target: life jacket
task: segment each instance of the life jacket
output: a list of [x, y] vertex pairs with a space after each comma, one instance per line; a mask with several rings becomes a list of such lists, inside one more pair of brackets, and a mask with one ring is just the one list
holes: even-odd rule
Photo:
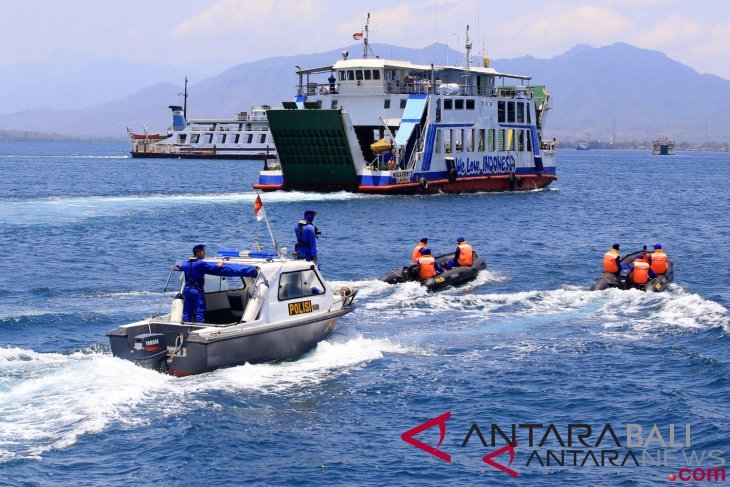
[[302, 248], [307, 248], [311, 247], [310, 242], [305, 242], [303, 239], [303, 228], [308, 225], [314, 225], [306, 220], [300, 220], [295, 230], [295, 234], [297, 239], [297, 242], [295, 246], [295, 250]]
[[651, 255], [651, 268], [654, 273], [659, 274], [664, 274], [668, 269], [667, 263], [668, 255], [660, 249], [656, 249]]
[[435, 262], [435, 258], [430, 255], [424, 255], [418, 259], [419, 269], [419, 275], [420, 279], [427, 279], [436, 276]]
[[185, 279], [185, 287], [189, 287], [196, 288], [202, 291], [204, 290], [204, 278], [199, 280], [193, 277], [193, 265], [201, 259], [197, 257], [190, 257], [187, 263], [183, 264], [183, 268]]
[[458, 246], [459, 250], [459, 257], [457, 263], [461, 266], [471, 266], [473, 263], [473, 251], [472, 246], [465, 242], [461, 242]]
[[612, 249], [605, 253], [604, 257], [603, 266], [605, 272], [615, 273], [619, 271], [619, 266], [617, 260], [620, 256], [619, 252], [615, 249]]
[[631, 277], [634, 284], [646, 284], [649, 279], [649, 271], [650, 267], [648, 263], [644, 261], [639, 260], [633, 262], [634, 268], [632, 272]]
[[421, 256], [420, 250], [421, 248], [425, 248], [426, 246], [423, 242], [419, 242], [419, 243], [414, 249], [412, 253], [412, 260], [415, 264]]

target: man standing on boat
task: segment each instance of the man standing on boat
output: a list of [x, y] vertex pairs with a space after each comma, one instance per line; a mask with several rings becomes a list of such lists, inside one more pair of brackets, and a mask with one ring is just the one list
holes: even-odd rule
[[294, 230], [297, 241], [295, 248], [298, 259], [305, 259], [313, 262], [318, 266], [316, 239], [319, 233], [317, 227], [313, 225], [313, 220], [317, 213], [315, 210], [306, 210], [304, 213], [304, 219], [299, 220]]
[[180, 269], [185, 275], [185, 286], [183, 292], [184, 301], [183, 312], [183, 322], [191, 322], [204, 323], [206, 319], [206, 307], [205, 302], [204, 279], [205, 274], [224, 276], [231, 276], [252, 277], [256, 276], [258, 271], [257, 267], [238, 264], [224, 264], [222, 260], [215, 264], [204, 261], [206, 253], [206, 246], [202, 244], [193, 246], [193, 256], [180, 265]]

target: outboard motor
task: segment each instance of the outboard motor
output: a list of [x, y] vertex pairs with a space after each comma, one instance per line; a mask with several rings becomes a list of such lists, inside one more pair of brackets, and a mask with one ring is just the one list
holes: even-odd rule
[[158, 333], [150, 333], [134, 336], [135, 343], [132, 352], [133, 361], [138, 365], [143, 367], [161, 372], [165, 371], [167, 366], [166, 361], [168, 351], [164, 334]]
[[618, 285], [619, 289], [626, 290], [631, 288], [631, 282], [629, 278], [630, 270], [627, 268], [622, 268], [620, 272], [619, 281]]

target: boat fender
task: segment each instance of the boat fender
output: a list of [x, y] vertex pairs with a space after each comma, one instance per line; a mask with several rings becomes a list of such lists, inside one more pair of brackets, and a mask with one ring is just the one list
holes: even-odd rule
[[178, 293], [173, 299], [171, 308], [170, 321], [173, 322], [182, 322], [183, 314], [184, 302], [182, 294]]
[[249, 301], [241, 321], [246, 322], [254, 321], [257, 317], [262, 306], [268, 295], [269, 287], [266, 283], [262, 282], [258, 286], [253, 297]]
[[339, 291], [340, 296], [344, 298], [351, 296], [354, 292], [352, 288], [348, 286], [343, 286]]
[[451, 168], [449, 171], [448, 176], [448, 180], [453, 183], [454, 182], [455, 182], [458, 176], [458, 172], [457, 172], [456, 168]]
[[516, 185], [519, 189], [520, 188], [523, 186], [523, 178], [520, 176], [519, 176], [515, 178]]
[[427, 190], [429, 185], [428, 182], [425, 177], [422, 176], [419, 180], [420, 187], [424, 190]]
[[513, 191], [515, 187], [514, 180], [515, 182], [515, 177], [514, 173], [510, 173], [508, 176], [508, 186], [510, 191]]

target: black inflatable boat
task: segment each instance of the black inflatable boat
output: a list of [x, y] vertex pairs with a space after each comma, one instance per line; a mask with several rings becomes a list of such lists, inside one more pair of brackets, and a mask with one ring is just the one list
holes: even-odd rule
[[[486, 262], [475, 252], [473, 252], [473, 264], [470, 266], [459, 266], [443, 272], [431, 278], [423, 280], [419, 279], [419, 270], [417, 264], [410, 264], [405, 266], [401, 269], [396, 269], [384, 275], [380, 280], [391, 284], [400, 283], [410, 281], [418, 281], [430, 291], [436, 291], [448, 286], [453, 286], [465, 283], [474, 280], [479, 272], [487, 268]], [[454, 253], [437, 256], [435, 259], [443, 268], [447, 261], [454, 258]]]
[[[656, 292], [661, 292], [665, 290], [669, 283], [674, 280], [673, 264], [671, 260], [667, 260], [667, 271], [663, 274], [657, 276], [643, 285], [634, 285], [629, 278], [629, 270], [624, 268], [632, 263], [637, 255], [644, 251], [638, 251], [627, 255], [621, 259], [621, 263], [622, 269], [618, 278], [614, 273], [603, 272], [596, 280], [589, 290], [603, 290], [612, 287], [616, 287], [620, 289], [630, 289], [635, 288], [647, 291]], [[650, 255], [652, 251], [646, 252]]]

